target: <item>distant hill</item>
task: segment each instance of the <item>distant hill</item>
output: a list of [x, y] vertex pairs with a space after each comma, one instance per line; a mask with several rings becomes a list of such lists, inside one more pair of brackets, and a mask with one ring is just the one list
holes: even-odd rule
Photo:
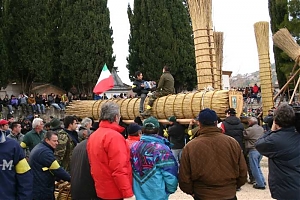
[[[255, 72], [243, 74], [239, 74], [230, 78], [230, 86], [233, 87], [240, 87], [253, 86], [256, 82], [259, 87], [260, 83], [260, 80], [259, 71], [255, 71]], [[274, 87], [274, 85], [277, 86], [278, 84], [277, 77], [275, 68], [275, 64], [271, 64], [272, 76], [272, 82]]]

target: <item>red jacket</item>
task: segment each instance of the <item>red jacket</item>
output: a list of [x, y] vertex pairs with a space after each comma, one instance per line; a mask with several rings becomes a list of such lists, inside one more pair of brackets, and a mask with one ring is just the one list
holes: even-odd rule
[[95, 182], [95, 186], [98, 198], [109, 199], [116, 199], [127, 198], [133, 196], [132, 185], [132, 170], [130, 162], [130, 152], [125, 140], [121, 133], [124, 129], [124, 128], [115, 123], [111, 123], [108, 121], [101, 121], [99, 128], [95, 132], [91, 134], [88, 141], [87, 148], [88, 156], [91, 168], [91, 173], [93, 178]]

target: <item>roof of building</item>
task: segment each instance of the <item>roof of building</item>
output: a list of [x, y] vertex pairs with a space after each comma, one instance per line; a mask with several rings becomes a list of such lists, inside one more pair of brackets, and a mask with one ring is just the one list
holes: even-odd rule
[[111, 72], [112, 75], [114, 80], [114, 88], [112, 89], [131, 89], [131, 86], [128, 85], [123, 83], [121, 79], [118, 75], [116, 70], [113, 68]]

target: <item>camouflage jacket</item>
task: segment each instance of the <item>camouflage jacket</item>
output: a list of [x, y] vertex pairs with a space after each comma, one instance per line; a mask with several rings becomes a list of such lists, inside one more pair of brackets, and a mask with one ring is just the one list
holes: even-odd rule
[[65, 170], [69, 172], [70, 170], [70, 159], [72, 155], [73, 150], [75, 146], [74, 142], [73, 142], [71, 137], [65, 130], [61, 129], [62, 130], [58, 130], [58, 144], [56, 149], [55, 150], [54, 154], [56, 158], [56, 159], [59, 163]]

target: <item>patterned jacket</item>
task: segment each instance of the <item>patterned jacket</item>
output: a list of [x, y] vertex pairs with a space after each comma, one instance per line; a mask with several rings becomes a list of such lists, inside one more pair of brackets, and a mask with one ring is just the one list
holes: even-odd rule
[[70, 171], [70, 162], [73, 150], [76, 145], [73, 141], [71, 137], [65, 130], [62, 129], [58, 131], [58, 143], [57, 147], [55, 150], [54, 154], [58, 162], [65, 170]]
[[178, 181], [177, 176], [178, 170], [178, 166], [176, 161], [170, 149], [170, 144], [168, 140], [158, 135], [142, 135], [140, 141], [133, 144], [131, 148], [131, 161], [133, 174], [134, 178], [133, 181], [133, 185], [134, 193], [137, 199], [150, 200], [167, 200], [170, 194], [174, 193], [177, 189]]

